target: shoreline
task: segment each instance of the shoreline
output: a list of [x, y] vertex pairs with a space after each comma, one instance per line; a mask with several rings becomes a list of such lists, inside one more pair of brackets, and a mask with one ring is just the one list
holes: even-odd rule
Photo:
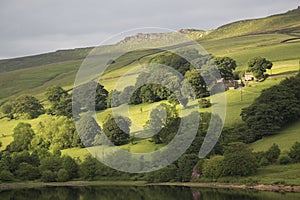
[[224, 183], [208, 183], [188, 182], [184, 183], [178, 182], [170, 183], [172, 182], [168, 183], [160, 183], [146, 184], [149, 185], [170, 186], [182, 186], [194, 188], [206, 188], [221, 189], [250, 190], [266, 191], [277, 192], [285, 192], [300, 193], [300, 185], [267, 185], [263, 184], [249, 185], [244, 184]]
[[9, 183], [0, 183], [0, 190], [20, 189], [31, 188], [54, 187], [72, 187], [95, 186], [181, 186], [195, 188], [217, 188], [221, 189], [250, 190], [266, 191], [279, 192], [289, 192], [300, 193], [300, 185], [266, 185], [262, 184], [252, 185], [240, 184], [218, 183], [206, 183], [188, 182], [184, 183], [180, 182], [153, 183], [148, 183], [144, 181], [70, 181], [68, 182], [54, 182], [50, 183], [36, 182], [31, 182]]

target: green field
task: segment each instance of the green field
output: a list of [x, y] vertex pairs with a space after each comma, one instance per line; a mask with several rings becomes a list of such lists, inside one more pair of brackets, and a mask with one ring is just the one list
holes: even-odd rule
[[292, 185], [300, 185], [300, 164], [290, 164], [288, 165], [272, 165], [264, 167], [260, 167], [255, 175], [253, 175], [246, 177], [225, 177], [218, 179], [218, 182], [226, 182], [233, 183], [246, 184], [250, 184], [254, 185], [261, 184], [271, 185], [275, 184]]
[[[257, 83], [251, 83], [251, 88], [250, 86], [243, 88], [242, 92], [238, 90], [231, 90], [226, 92], [227, 108], [225, 126], [229, 127], [242, 123], [240, 115], [242, 108], [249, 106], [260, 94], [262, 90], [277, 84], [287, 76], [297, 72], [299, 70], [300, 48], [299, 40], [294, 42], [282, 43], [282, 41], [299, 36], [300, 25], [299, 22], [300, 10], [256, 20], [250, 20], [238, 22], [226, 25], [210, 32], [202, 38], [198, 38], [199, 43], [210, 53], [216, 56], [228, 56], [234, 58], [237, 62], [238, 68], [235, 70], [238, 72], [246, 69], [248, 60], [255, 56], [260, 56], [265, 57], [273, 62], [274, 66], [268, 73], [272, 76], [263, 82]], [[24, 94], [31, 94], [37, 96], [47, 107], [47, 102], [44, 95], [45, 89], [54, 85], [58, 85], [68, 89], [72, 89], [77, 71], [81, 65], [86, 55], [90, 52], [92, 48], [86, 48], [84, 49], [78, 49], [59, 51], [51, 53], [27, 57], [5, 60], [0, 61], [0, 104], [8, 100], [13, 99], [19, 95]], [[108, 91], [115, 89], [117, 83], [119, 85], [118, 90], [122, 90], [127, 84], [134, 83], [141, 68], [135, 68], [147, 62], [154, 56], [162, 51], [155, 49], [149, 50], [145, 50], [136, 51], [125, 54], [116, 60], [101, 78], [100, 83], [103, 84]], [[288, 150], [294, 141], [299, 140], [300, 124], [298, 123], [284, 129], [277, 135], [268, 137], [258, 141], [252, 145], [255, 151], [265, 150], [274, 143], [278, 143], [282, 150]], [[129, 117], [136, 126], [132, 126], [131, 132], [136, 133], [142, 129], [149, 117], [150, 111], [162, 101], [157, 103], [129, 106]], [[0, 139], [3, 150], [12, 140], [12, 136], [13, 128], [20, 122], [26, 122], [31, 123], [34, 130], [39, 122], [50, 117], [46, 115], [42, 115], [38, 119], [30, 120], [16, 120], [0, 119]], [[137, 141], [133, 144], [124, 145], [122, 148], [135, 152], [150, 152], [160, 147], [146, 139]], [[84, 149], [67, 149], [62, 152], [75, 157], [77, 154], [80, 158], [88, 152]], [[101, 126], [108, 113], [111, 113], [111, 108], [97, 113], [97, 117]], [[119, 106], [118, 113], [125, 113], [124, 106]], [[208, 109], [202, 109], [201, 111], [211, 111]]]
[[279, 145], [280, 149], [284, 152], [284, 151], [288, 151], [293, 144], [297, 141], [300, 142], [300, 122], [296, 122], [288, 126], [281, 131], [277, 134], [273, 136], [266, 137], [262, 139], [255, 142], [256, 143], [251, 144], [251, 146], [254, 150], [255, 151], [265, 151], [275, 143]]

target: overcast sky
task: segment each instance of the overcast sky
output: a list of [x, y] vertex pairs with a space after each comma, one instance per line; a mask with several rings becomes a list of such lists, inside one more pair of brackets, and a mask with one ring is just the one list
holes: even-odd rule
[[177, 30], [181, 28], [193, 28], [205, 30], [216, 28], [221, 25], [238, 20], [252, 18], [262, 17], [294, 9], [300, 4], [299, 0], [205, 0], [207, 1], [199, 0], [0, 0], [0, 58], [8, 58], [36, 54], [63, 49], [92, 46], [96, 46], [109, 37], [120, 32], [135, 28], [146, 27], [159, 27]]

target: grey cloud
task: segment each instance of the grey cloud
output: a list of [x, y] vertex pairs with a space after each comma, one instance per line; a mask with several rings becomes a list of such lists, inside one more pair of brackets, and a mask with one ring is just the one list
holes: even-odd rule
[[176, 30], [182, 28], [212, 29], [229, 22], [241, 19], [266, 16], [272, 14], [283, 12], [297, 7], [297, 2], [293, 0], [268, 0], [262, 1], [256, 0], [250, 1], [232, 0], [222, 1], [212, 0], [208, 1], [198, 0], [187, 0], [183, 1], [173, 0], [108, 0], [88, 0], [84, 1], [72, 0], [45, 0], [41, 1], [29, 0], [20, 1], [16, 0], [0, 1], [0, 23], [1, 27], [0, 38], [0, 58], [13, 57], [33, 54], [45, 52], [63, 48], [69, 48], [96, 45], [109, 36], [125, 30], [140, 27], [159, 27], [168, 28]]

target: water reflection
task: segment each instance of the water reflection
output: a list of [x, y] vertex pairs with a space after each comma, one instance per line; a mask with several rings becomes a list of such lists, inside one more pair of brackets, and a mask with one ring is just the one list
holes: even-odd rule
[[300, 194], [294, 193], [283, 193], [265, 192], [253, 191], [235, 190], [213, 189], [205, 189], [182, 187], [156, 186], [139, 187], [111, 186], [98, 186], [96, 187], [89, 186], [85, 187], [52, 187], [28, 189], [17, 189], [0, 191], [0, 200], [12, 200], [10, 199], [18, 200], [28, 199], [33, 200], [95, 200], [99, 199], [104, 200], [148, 200], [190, 200], [231, 200], [235, 199], [240, 200], [280, 200], [278, 199], [293, 200], [300, 199]]

